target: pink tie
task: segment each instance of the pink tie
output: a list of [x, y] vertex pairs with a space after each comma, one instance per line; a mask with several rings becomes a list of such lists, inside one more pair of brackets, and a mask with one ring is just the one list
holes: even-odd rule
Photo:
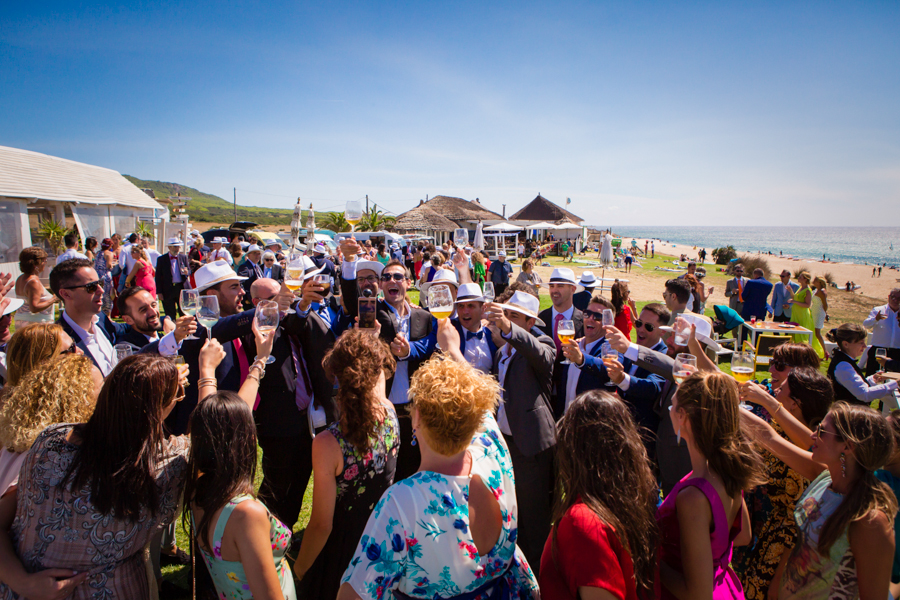
[[[233, 347], [235, 355], [237, 356], [239, 367], [241, 386], [249, 374], [249, 362], [244, 349], [240, 338], [233, 339]], [[256, 410], [261, 400], [260, 396], [258, 393], [252, 410]]]
[[557, 331], [560, 321], [564, 320], [565, 316], [561, 313], [556, 315], [553, 326], [553, 332], [554, 342], [556, 346], [557, 352], [557, 356], [562, 356], [562, 345], [557, 334]]

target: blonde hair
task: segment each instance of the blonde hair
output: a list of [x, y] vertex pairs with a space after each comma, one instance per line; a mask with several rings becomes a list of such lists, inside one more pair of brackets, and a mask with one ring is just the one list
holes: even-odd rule
[[411, 379], [409, 393], [413, 407], [417, 410], [425, 431], [420, 431], [420, 436], [424, 435], [432, 449], [444, 456], [451, 456], [464, 450], [483, 421], [486, 412], [495, 410], [500, 397], [500, 386], [495, 379], [478, 371], [466, 363], [461, 363], [436, 355], [420, 367]]
[[798, 279], [802, 277], [806, 279], [809, 282], [813, 281], [812, 280], [811, 274], [807, 271], [803, 271], [798, 274]]
[[41, 363], [57, 355], [62, 351], [61, 344], [61, 335], [64, 331], [62, 327], [55, 323], [33, 323], [17, 329], [11, 338], [7, 346], [7, 386], [17, 386], [21, 379]]
[[94, 387], [91, 360], [82, 355], [68, 354], [54, 359], [25, 376], [6, 398], [0, 413], [0, 444], [11, 451], [20, 453], [28, 450], [41, 432], [50, 425], [61, 423], [85, 423], [93, 413], [95, 405]]
[[822, 288], [826, 288], [827, 286], [827, 282], [823, 277], [819, 276], [816, 276], [812, 281], [812, 285], [817, 287], [821, 286]]

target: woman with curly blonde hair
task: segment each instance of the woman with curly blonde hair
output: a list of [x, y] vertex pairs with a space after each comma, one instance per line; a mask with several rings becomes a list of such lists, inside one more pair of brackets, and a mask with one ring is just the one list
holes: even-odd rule
[[339, 386], [336, 398], [340, 419], [314, 438], [312, 450], [314, 480], [312, 513], [293, 569], [301, 583], [299, 597], [320, 598], [336, 598], [343, 572], [357, 548], [360, 536], [372, 509], [385, 490], [393, 483], [400, 443], [399, 424], [395, 408], [385, 395], [385, 381], [393, 375], [395, 362], [386, 343], [370, 331], [355, 329], [344, 333], [324, 359], [324, 368], [337, 379]]
[[493, 415], [501, 395], [498, 382], [454, 356], [455, 361], [436, 356], [417, 369], [410, 382], [412, 422], [422, 456], [419, 472], [389, 488], [373, 510], [345, 576], [337, 599], [382, 598], [392, 592], [394, 598], [540, 598], [537, 581], [517, 545], [517, 505], [510, 453]]
[[16, 485], [21, 464], [37, 436], [50, 425], [61, 423], [82, 423], [87, 421], [93, 412], [99, 390], [103, 382], [102, 375], [85, 356], [72, 354], [59, 357], [31, 371], [9, 394], [0, 412], [0, 494], [0, 498]]

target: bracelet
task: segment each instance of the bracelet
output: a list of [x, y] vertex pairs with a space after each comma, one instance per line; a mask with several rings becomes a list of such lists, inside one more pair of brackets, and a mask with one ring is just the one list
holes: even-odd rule
[[[257, 376], [257, 381], [261, 380], [265, 375], [265, 367], [255, 363], [248, 369], [248, 371], [252, 371], [254, 369], [258, 370], [259, 374], [258, 378]], [[249, 373], [248, 376], [249, 378]]]
[[778, 406], [774, 412], [770, 415], [774, 418], [781, 409], [783, 406], [783, 404], [779, 402], [778, 405]]
[[210, 385], [216, 387], [217, 387], [217, 380], [214, 378], [202, 378], [198, 380], [198, 386]]
[[260, 382], [260, 377], [256, 376], [255, 376], [252, 374], [248, 374], [247, 378], [245, 379], [250, 380], [255, 380], [257, 383], [258, 385]]

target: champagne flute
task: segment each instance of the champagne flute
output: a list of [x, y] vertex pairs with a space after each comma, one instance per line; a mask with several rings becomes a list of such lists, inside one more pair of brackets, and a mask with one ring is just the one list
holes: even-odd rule
[[495, 293], [494, 286], [492, 282], [484, 282], [483, 296], [486, 302], [492, 302], [495, 298]]
[[362, 207], [360, 201], [357, 200], [347, 201], [345, 208], [345, 219], [351, 226], [351, 232], [355, 231], [355, 226], [361, 221], [362, 215]]
[[[574, 321], [570, 320], [560, 320], [557, 329], [557, 337], [561, 345], [564, 345], [575, 338], [575, 328]], [[566, 358], [561, 364], [571, 365], [572, 363]]]
[[211, 327], [217, 323], [220, 317], [220, 311], [217, 298], [216, 296], [206, 295], [200, 297], [200, 300], [197, 315], [198, 322], [207, 329], [208, 338], [212, 338], [211, 331]]
[[189, 384], [185, 377], [185, 372], [187, 369], [187, 365], [184, 356], [180, 355], [175, 355], [173, 359], [175, 365], [179, 373], [179, 378], [183, 380], [181, 385], [188, 388]]
[[879, 372], [884, 372], [886, 368], [887, 359], [888, 357], [887, 348], [877, 348], [875, 355], [877, 361], [880, 365]]
[[[180, 303], [182, 312], [190, 316], [196, 317], [197, 312], [199, 308], [199, 301], [200, 295], [198, 290], [194, 289], [182, 289], [180, 295]], [[199, 338], [191, 334], [183, 339], [194, 340], [198, 340]]]
[[692, 375], [697, 371], [697, 359], [695, 356], [688, 353], [680, 353], [676, 355], [673, 367], [673, 377], [678, 384], [679, 384]]
[[436, 319], [444, 319], [450, 317], [453, 311], [453, 300], [451, 292], [448, 286], [444, 285], [433, 286], [428, 289], [428, 306], [431, 313]]
[[[618, 361], [619, 353], [605, 340], [601, 348], [601, 359], [606, 364], [611, 361]], [[618, 385], [610, 379], [610, 380], [605, 383], [605, 386], [610, 387], [615, 387]]]
[[[287, 275], [284, 282], [286, 287], [295, 293], [302, 288], [304, 277], [305, 268], [303, 262], [303, 254], [294, 253], [290, 255], [287, 270]], [[285, 314], [297, 314], [293, 309], [288, 309]]]
[[[265, 300], [262, 300], [257, 304], [254, 317], [259, 331], [264, 332], [274, 331], [278, 327], [280, 320], [279, 306], [277, 302]], [[275, 362], [275, 357], [270, 354], [266, 360], [266, 364], [271, 364]]]

